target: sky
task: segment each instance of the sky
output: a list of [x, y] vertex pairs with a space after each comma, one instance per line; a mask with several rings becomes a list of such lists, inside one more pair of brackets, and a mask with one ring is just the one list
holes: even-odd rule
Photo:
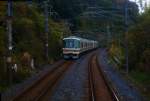
[[[145, 1], [149, 4], [150, 4], [150, 0], [146, 0], [142, 0], [144, 4]], [[138, 2], [140, 0], [131, 0], [129, 1], [133, 1], [136, 2], [134, 1]]]
[[[129, 0], [132, 1], [136, 2], [139, 6], [140, 12], [141, 12], [145, 11], [140, 7], [139, 0]], [[147, 6], [150, 7], [150, 0], [142, 0], [143, 4], [144, 7], [145, 3], [146, 2], [147, 2]]]
[[[143, 6], [145, 3], [146, 2], [147, 2], [149, 7], [150, 5], [150, 0], [142, 0], [143, 2]], [[139, 0], [129, 0], [132, 1], [137, 2], [137, 4], [139, 4]]]

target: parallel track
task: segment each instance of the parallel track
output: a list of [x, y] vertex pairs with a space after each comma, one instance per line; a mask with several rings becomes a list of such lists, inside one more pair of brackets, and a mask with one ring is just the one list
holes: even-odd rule
[[98, 62], [96, 54], [97, 53], [93, 54], [89, 60], [88, 67], [89, 81], [88, 81], [89, 83], [88, 90], [89, 88], [88, 93], [89, 91], [88, 96], [89, 96], [87, 100], [90, 101], [119, 101], [119, 99], [116, 94], [114, 90], [110, 84], [109, 84], [107, 79], [105, 75], [101, 70], [99, 65]]
[[[22, 92], [13, 98], [12, 101], [48, 101], [50, 96], [51, 96], [53, 92], [56, 87], [58, 82], [63, 78], [63, 76], [65, 73], [73, 63], [72, 61], [67, 61], [62, 64], [58, 65], [58, 66], [47, 73], [43, 76], [37, 81]], [[86, 101], [119, 101], [119, 98], [118, 98], [116, 93], [112, 87], [109, 83], [107, 78], [105, 75], [105, 73], [103, 73], [98, 63], [97, 57], [95, 52], [89, 60], [88, 65], [88, 93]]]
[[47, 101], [49, 96], [48, 94], [51, 94], [52, 90], [56, 87], [55, 86], [60, 79], [62, 78], [65, 73], [73, 63], [74, 62], [68, 61], [64, 62], [63, 64], [61, 64], [55, 68], [53, 69], [42, 77], [32, 85], [30, 86], [22, 92], [12, 99], [12, 101]]

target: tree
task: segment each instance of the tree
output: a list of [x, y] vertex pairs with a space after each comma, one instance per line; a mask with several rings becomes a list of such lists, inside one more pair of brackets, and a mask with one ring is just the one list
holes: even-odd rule
[[129, 50], [130, 65], [132, 69], [132, 67], [137, 67], [137, 68], [142, 70], [148, 72], [150, 71], [148, 59], [150, 58], [149, 52], [150, 54], [150, 43], [149, 41], [150, 37], [150, 33], [149, 35], [150, 31], [149, 29], [150, 23], [150, 9], [148, 9], [140, 16], [139, 17], [138, 22], [135, 26], [131, 27], [128, 34], [129, 48], [130, 52]]

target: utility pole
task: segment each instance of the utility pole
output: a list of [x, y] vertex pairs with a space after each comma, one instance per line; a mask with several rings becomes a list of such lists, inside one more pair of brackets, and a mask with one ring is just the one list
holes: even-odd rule
[[8, 79], [10, 86], [12, 83], [12, 48], [13, 50], [12, 41], [12, 0], [8, 0], [7, 2], [8, 6], [7, 11], [7, 28], [8, 36], [7, 34], [8, 38], [8, 42], [7, 49], [8, 47], [7, 51], [8, 49], [7, 54], [7, 65], [8, 75], [9, 79]]
[[109, 47], [110, 42], [111, 38], [110, 33], [110, 27], [108, 23], [107, 28], [107, 47]]
[[45, 18], [45, 56], [48, 63], [49, 58], [49, 54], [48, 50], [49, 52], [48, 45], [49, 47], [48, 40], [48, 36], [49, 38], [48, 33], [49, 31], [48, 24], [49, 26], [48, 21], [48, 16], [49, 18], [48, 14], [49, 16], [48, 9], [47, 1], [44, 2], [44, 6], [45, 10], [44, 8]]
[[126, 59], [126, 72], [128, 75], [129, 69], [129, 64], [128, 51], [128, 45], [127, 34], [126, 34], [128, 31], [128, 0], [125, 0], [125, 5], [124, 9], [125, 19], [124, 17], [125, 23], [125, 53], [126, 57], [125, 55]]

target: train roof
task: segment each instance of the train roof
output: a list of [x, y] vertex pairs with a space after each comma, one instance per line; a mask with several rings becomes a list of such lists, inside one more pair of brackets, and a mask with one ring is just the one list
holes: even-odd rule
[[68, 36], [70, 37], [63, 38], [63, 40], [72, 39], [81, 40], [82, 38], [74, 36]]
[[72, 39], [80, 40], [91, 41], [97, 42], [97, 41], [86, 39], [80, 37], [74, 36], [68, 36], [70, 37], [63, 38], [63, 40]]

